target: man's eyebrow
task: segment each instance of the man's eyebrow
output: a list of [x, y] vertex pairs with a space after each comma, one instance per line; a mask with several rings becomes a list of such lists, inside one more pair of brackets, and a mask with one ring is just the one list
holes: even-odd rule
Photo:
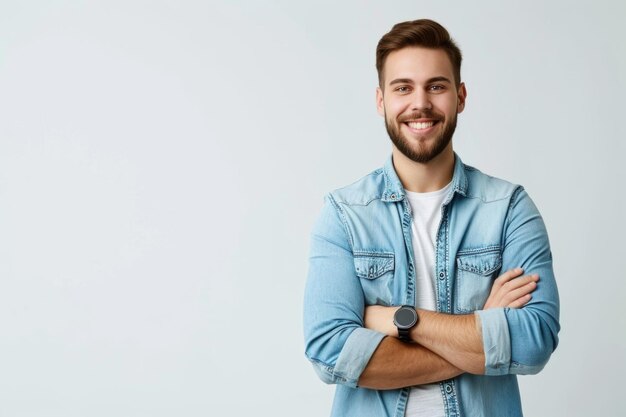
[[451, 80], [446, 77], [442, 76], [439, 76], [435, 77], [428, 79], [426, 83], [428, 84], [436, 82], [446, 82], [451, 84], [452, 82]]
[[400, 84], [414, 84], [412, 80], [407, 78], [397, 78], [399, 79], [395, 79], [390, 82], [389, 85]]
[[[430, 84], [436, 82], [446, 82], [452, 84], [452, 82], [449, 78], [442, 76], [435, 76], [437, 77], [428, 78], [430, 79], [426, 80], [426, 84]], [[413, 85], [414, 83], [412, 79], [406, 78], [399, 78], [392, 80], [389, 84], [390, 86], [396, 84], [409, 84]]]

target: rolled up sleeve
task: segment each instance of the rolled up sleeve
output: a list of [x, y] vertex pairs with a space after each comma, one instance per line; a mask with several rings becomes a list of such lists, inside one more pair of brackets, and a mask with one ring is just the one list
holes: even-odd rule
[[363, 327], [364, 297], [359, 279], [356, 275], [348, 230], [342, 221], [340, 209], [330, 194], [314, 227], [311, 239], [309, 269], [304, 299], [304, 324], [305, 354], [312, 363], [319, 377], [326, 383], [337, 383], [355, 387], [359, 378], [384, 335], [380, 333]]
[[539, 281], [530, 302], [520, 309], [505, 308], [476, 311], [480, 317], [485, 357], [485, 375], [532, 374], [539, 372], [545, 365], [558, 344], [559, 320], [559, 296], [553, 270], [552, 257], [547, 232], [543, 221], [536, 207], [526, 192], [520, 186], [512, 197], [504, 233], [504, 247], [502, 255], [502, 271], [522, 266], [525, 274], [539, 274]]

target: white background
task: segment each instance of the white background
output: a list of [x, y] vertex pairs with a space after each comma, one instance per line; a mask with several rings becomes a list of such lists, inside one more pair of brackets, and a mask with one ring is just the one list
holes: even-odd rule
[[621, 415], [626, 350], [624, 248], [624, 160], [626, 76], [626, 8], [623, 2], [457, 1], [315, 1], [1, 1], [0, 6], [0, 416], [323, 416], [329, 413], [333, 389], [318, 380], [303, 353], [301, 312], [310, 230], [327, 191], [348, 184], [385, 163], [391, 145], [375, 108], [375, 46], [395, 22], [427, 17], [445, 24], [463, 51], [468, 100], [453, 142], [464, 161], [490, 174], [524, 185], [542, 212], [550, 234], [562, 304], [561, 343], [550, 363], [540, 375], [519, 378], [527, 416], [614, 416]]

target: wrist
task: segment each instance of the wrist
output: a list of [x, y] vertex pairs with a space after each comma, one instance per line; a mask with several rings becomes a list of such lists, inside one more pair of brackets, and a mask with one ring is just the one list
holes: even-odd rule
[[396, 335], [401, 341], [410, 342], [412, 341], [411, 333], [412, 329], [416, 327], [420, 319], [416, 309], [410, 305], [403, 305], [396, 310], [393, 317], [393, 323], [396, 329]]
[[417, 313], [419, 316], [420, 320], [419, 324], [415, 326], [411, 329], [409, 334], [410, 338], [414, 342], [418, 343], [423, 337], [424, 332], [423, 331], [425, 326], [424, 323], [428, 323], [433, 315], [438, 314], [432, 311], [426, 310], [416, 309]]

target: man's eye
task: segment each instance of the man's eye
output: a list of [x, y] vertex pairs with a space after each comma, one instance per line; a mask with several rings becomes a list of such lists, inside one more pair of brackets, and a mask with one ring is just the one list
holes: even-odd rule
[[401, 86], [397, 88], [396, 87], [396, 91], [400, 93], [408, 93], [410, 90], [411, 89], [407, 86]]
[[442, 85], [433, 85], [428, 88], [432, 91], [441, 91], [445, 89], [446, 88]]

